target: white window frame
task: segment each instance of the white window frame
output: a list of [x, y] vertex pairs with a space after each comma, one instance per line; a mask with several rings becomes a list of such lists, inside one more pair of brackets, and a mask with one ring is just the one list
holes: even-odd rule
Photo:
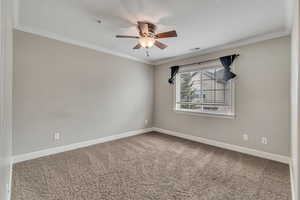
[[[180, 77], [180, 75], [178, 75], [182, 72], [180, 72], [176, 75], [173, 91], [173, 109], [176, 113], [181, 114], [185, 114], [198, 116], [213, 117], [231, 119], [235, 119], [236, 115], [235, 110], [235, 103], [236, 99], [235, 94], [235, 79], [230, 80], [231, 98], [232, 108], [230, 113], [219, 113], [211, 111], [195, 111], [188, 109], [186, 109], [178, 108], [178, 105], [176, 101], [177, 95], [180, 95], [180, 91], [179, 87], [177, 87]], [[207, 68], [212, 68], [216, 66], [212, 64], [211, 65], [207, 64], [206, 64], [203, 67], [199, 66], [199, 70]], [[236, 71], [235, 70], [235, 66], [233, 63], [231, 67], [232, 72]], [[220, 65], [221, 67], [221, 62]]]

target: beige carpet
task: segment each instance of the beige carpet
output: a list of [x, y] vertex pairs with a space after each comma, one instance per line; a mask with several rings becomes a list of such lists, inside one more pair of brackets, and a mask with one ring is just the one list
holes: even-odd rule
[[141, 135], [119, 140], [37, 159], [16, 164], [13, 169], [13, 179], [12, 200], [251, 200], [284, 200], [291, 199], [289, 169], [287, 165], [250, 156], [234, 152], [157, 133], [148, 133]]

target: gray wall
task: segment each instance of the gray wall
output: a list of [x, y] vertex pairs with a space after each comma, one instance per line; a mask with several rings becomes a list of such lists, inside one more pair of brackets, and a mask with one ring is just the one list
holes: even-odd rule
[[[156, 127], [198, 136], [231, 144], [238, 145], [281, 155], [290, 155], [290, 37], [282, 37], [284, 38], [275, 39], [253, 44], [230, 50], [226, 50], [211, 54], [205, 55], [170, 63], [160, 65], [155, 67], [155, 97], [154, 126]], [[226, 119], [175, 113], [173, 110], [173, 86], [169, 85], [167, 81], [170, 73], [169, 67], [174, 65], [199, 61], [226, 55], [238, 52], [241, 54], [235, 63], [235, 70], [238, 76], [236, 83], [236, 119]], [[264, 145], [260, 142], [263, 136], [268, 137], [268, 144]], [[249, 135], [249, 141], [245, 142], [242, 139], [243, 132]]]
[[[153, 66], [148, 65], [107, 54], [30, 34], [18, 31], [14, 31], [14, 82], [13, 99], [14, 113], [13, 154], [15, 155], [83, 141], [122, 133], [128, 131], [140, 129], [152, 126], [153, 96]], [[54, 132], [61, 132], [61, 140], [54, 143], [53, 136]], [[145, 119], [149, 120], [147, 127], [145, 123]]]
[[12, 6], [11, 1], [7, 0], [0, 0], [0, 22], [1, 26], [0, 35], [0, 200], [9, 200], [10, 169], [11, 159], [11, 145], [12, 123], [12, 16]]
[[[147, 127], [151, 127], [153, 118], [153, 125], [157, 127], [251, 148], [282, 155], [290, 155], [290, 38], [286, 37], [270, 40], [237, 48], [165, 64], [154, 67], [144, 64], [68, 44], [15, 30], [14, 38], [15, 42], [14, 55], [14, 120], [13, 151], [15, 155], [102, 137]], [[169, 66], [177, 64], [204, 60], [236, 52], [242, 54], [235, 62], [235, 70], [238, 75], [236, 82], [236, 119], [228, 119], [180, 114], [173, 112], [173, 87], [166, 82], [169, 76]], [[53, 132], [61, 132], [61, 141], [53, 141]], [[263, 136], [268, 137], [268, 145], [264, 145], [259, 142]], [[245, 142], [241, 139], [243, 133], [249, 134], [249, 141]], [[149, 120], [148, 126], [144, 124], [145, 118]], [[152, 117], [153, 103], [154, 96], [154, 114]], [[153, 95], [153, 83], [155, 92]]]
[[299, 49], [300, 45], [299, 34], [300, 36], [299, 27], [299, 18], [300, 16], [299, 11], [300, 9], [299, 0], [295, 0], [295, 6], [294, 4], [295, 11], [293, 28], [291, 36], [291, 145], [292, 167], [294, 175], [293, 177], [294, 179], [295, 199], [299, 199], [300, 195], [299, 183], [300, 159], [299, 146], [300, 142], [299, 131], [299, 119], [300, 121], [299, 114], [300, 114], [299, 107], [299, 91], [300, 83], [299, 76], [300, 60], [299, 62], [300, 56], [299, 57], [300, 52]]

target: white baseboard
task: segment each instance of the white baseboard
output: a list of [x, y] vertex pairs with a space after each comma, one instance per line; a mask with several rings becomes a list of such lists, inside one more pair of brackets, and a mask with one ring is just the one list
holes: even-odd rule
[[148, 128], [144, 129], [141, 129], [133, 131], [130, 131], [116, 135], [109, 136], [87, 141], [71, 144], [69, 145], [56, 147], [39, 151], [32, 152], [24, 154], [13, 156], [13, 163], [16, 163], [25, 161], [41, 157], [59, 153], [76, 149], [93, 145], [106, 142], [124, 138], [150, 132], [152, 131], [152, 128]]
[[[124, 138], [141, 134], [153, 131], [156, 131], [165, 134], [178, 137], [189, 140], [210, 145], [226, 149], [259, 157], [284, 163], [289, 164], [290, 170], [291, 183], [292, 191], [292, 199], [296, 200], [295, 195], [293, 166], [290, 157], [270, 153], [261, 151], [239, 146], [217, 141], [195, 136], [173, 131], [154, 127], [152, 128], [142, 129], [123, 133], [116, 135], [101, 138], [63, 146], [48, 149], [29, 153], [14, 156], [12, 160], [12, 164], [41, 157], [59, 153], [76, 149], [93, 145], [106, 142]], [[12, 165], [10, 171], [10, 179], [12, 176]], [[11, 186], [11, 179], [9, 185]]]
[[155, 127], [153, 127], [153, 131], [155, 131], [166, 134], [182, 138], [189, 140], [198, 142], [218, 147], [238, 152], [255, 156], [271, 160], [277, 161], [283, 163], [290, 164], [290, 157], [261, 151], [248, 148], [239, 146], [217, 141], [204, 138], [196, 136], [186, 134], [173, 131], [159, 128]]
[[13, 169], [13, 161], [11, 158], [10, 160], [9, 175], [8, 190], [8, 200], [11, 200], [11, 195], [12, 187], [12, 183]]
[[101, 138], [63, 146], [56, 147], [39, 151], [24, 154], [13, 156], [13, 163], [16, 163], [37, 158], [45, 156], [59, 153], [76, 149], [100, 143], [111, 141], [128, 137], [154, 131], [186, 139], [206, 144], [226, 149], [259, 157], [280, 162], [290, 164], [291, 160], [290, 157], [261, 151], [239, 146], [217, 141], [204, 138], [197, 136], [190, 135], [169, 130], [154, 127], [152, 128], [142, 129], [123, 133], [116, 135]]
[[294, 175], [295, 177], [293, 166], [293, 164], [292, 159], [289, 164], [290, 174], [290, 182], [291, 186], [292, 200], [296, 200], [296, 193], [295, 182], [294, 177], [295, 179]]

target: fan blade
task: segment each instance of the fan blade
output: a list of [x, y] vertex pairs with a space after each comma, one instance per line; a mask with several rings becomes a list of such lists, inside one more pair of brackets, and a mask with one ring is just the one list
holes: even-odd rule
[[116, 35], [116, 38], [129, 38], [138, 39], [139, 37], [138, 36], [134, 36], [120, 35]]
[[141, 36], [148, 35], [149, 33], [148, 24], [145, 22], [140, 22], [139, 20], [138, 25], [139, 32]]
[[140, 49], [142, 46], [138, 43], [137, 45], [132, 48], [134, 49]]
[[173, 37], [177, 37], [177, 33], [174, 29], [173, 31], [170, 31], [156, 34], [155, 37], [158, 38], [166, 38]]
[[154, 44], [156, 46], [161, 49], [164, 49], [169, 46], [156, 40]]

